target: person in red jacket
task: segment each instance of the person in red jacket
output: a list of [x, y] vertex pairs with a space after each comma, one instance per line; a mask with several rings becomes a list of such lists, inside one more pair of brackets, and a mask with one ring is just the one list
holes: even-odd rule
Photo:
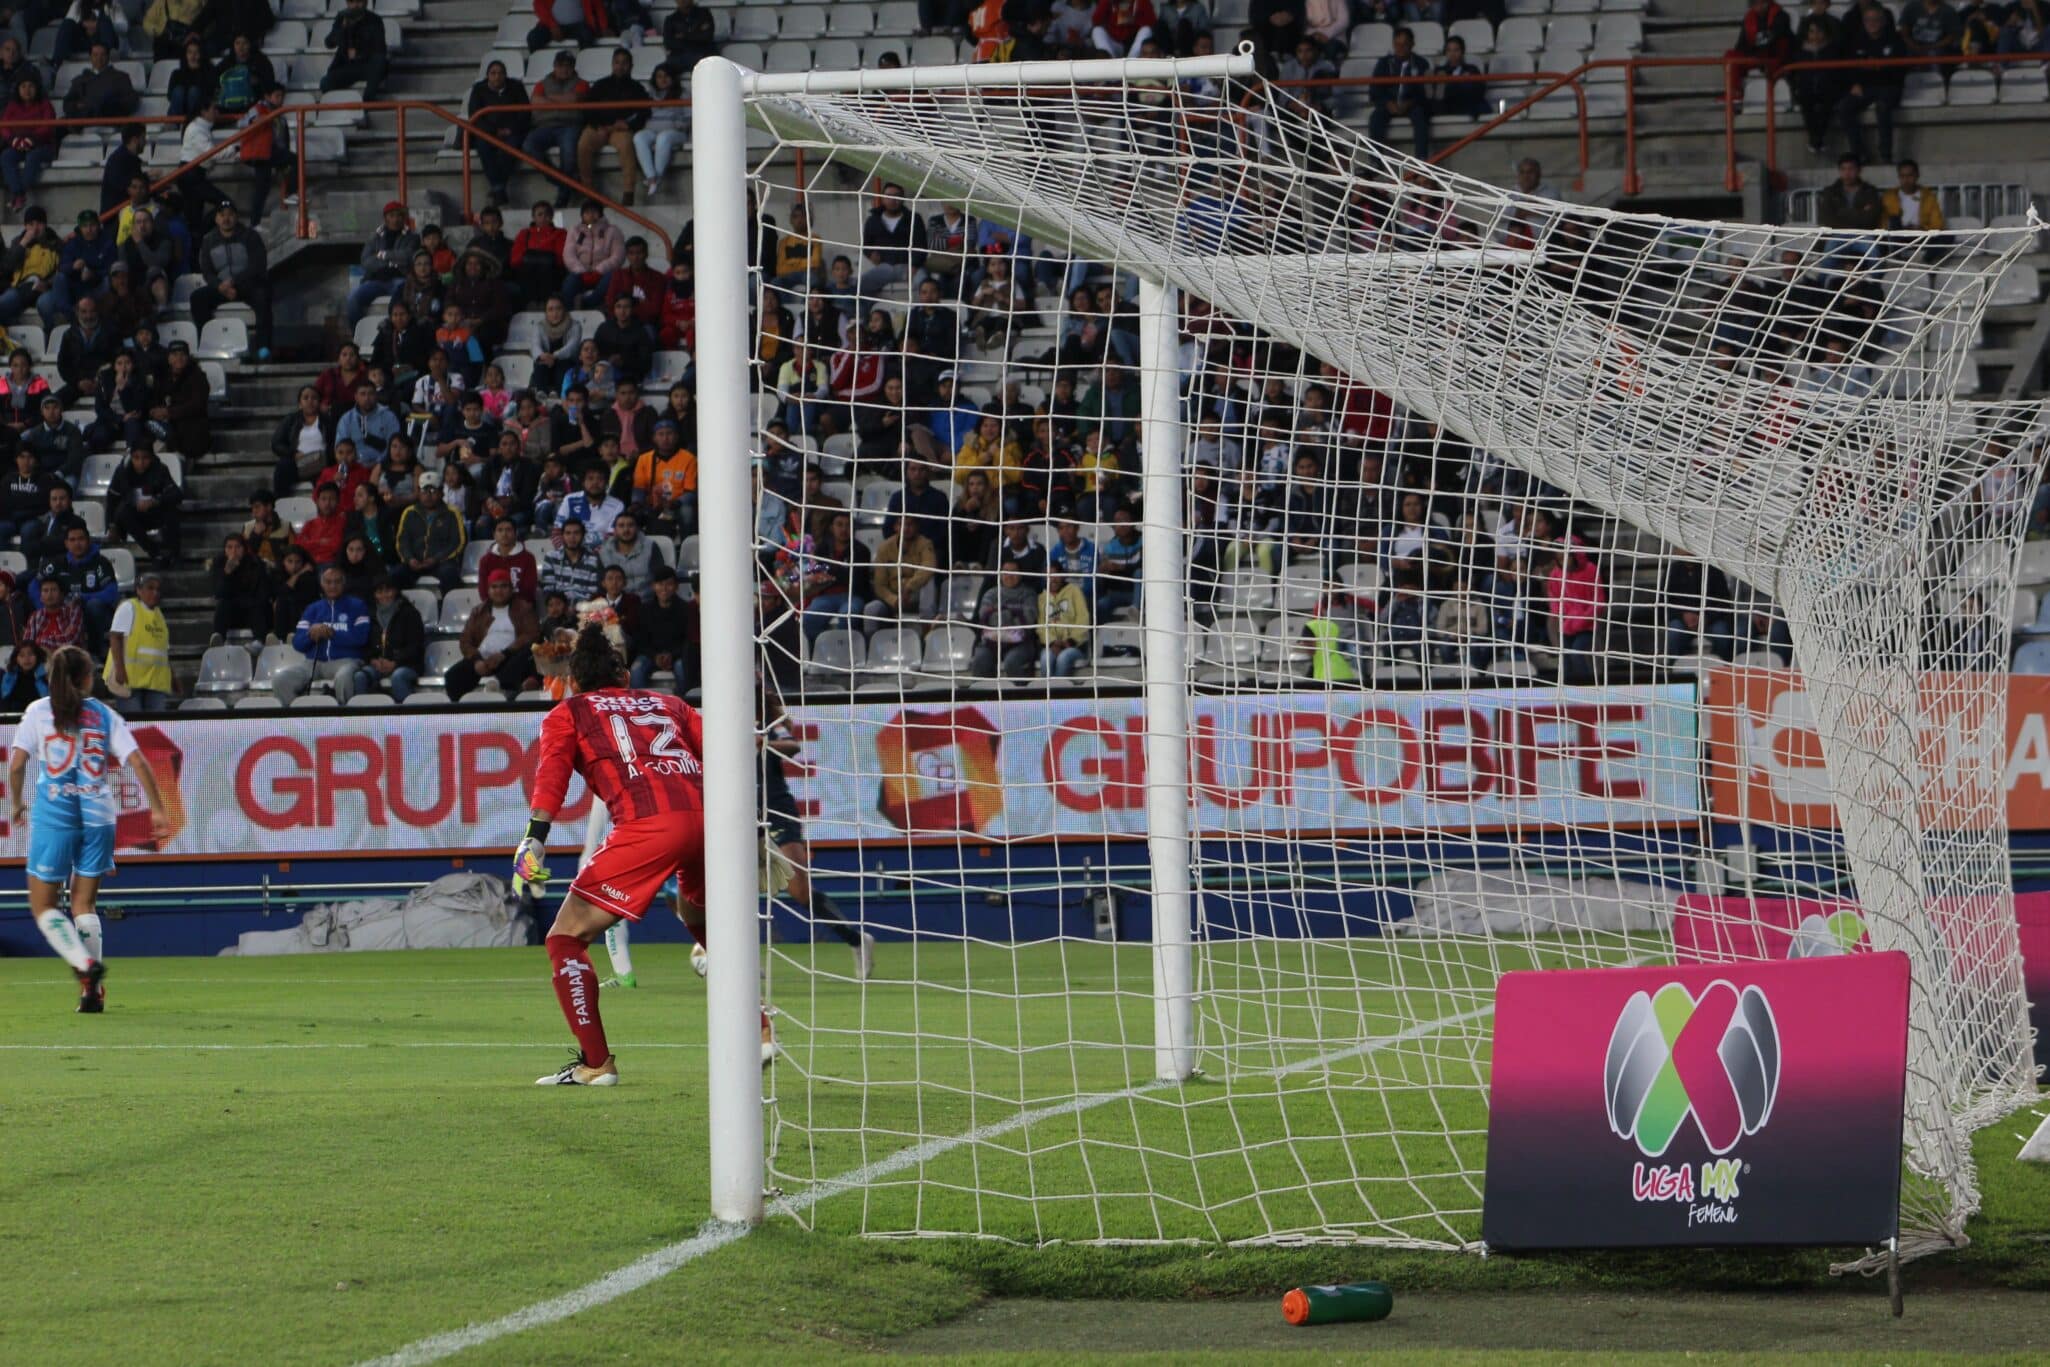
[[1153, 32], [1157, 17], [1150, 0], [1099, 0], [1092, 17], [1092, 41], [1096, 47], [1110, 57], [1118, 58], [1137, 54], [1140, 47]]
[[530, 304], [547, 299], [561, 290], [565, 275], [563, 260], [568, 232], [557, 224], [554, 206], [548, 200], [539, 200], [533, 207], [530, 225], [520, 231], [513, 243], [510, 261], [523, 297]]
[[694, 274], [689, 261], [680, 260], [672, 263], [662, 301], [658, 336], [662, 349], [695, 351], [695, 323]]
[[301, 527], [294, 540], [307, 554], [315, 565], [323, 566], [332, 563], [339, 557], [345, 536], [347, 517], [341, 510], [339, 490], [334, 483], [320, 485], [315, 494], [316, 516], [310, 519]]
[[516, 523], [510, 516], [497, 518], [493, 528], [493, 540], [480, 559], [478, 573], [481, 582], [495, 572], [504, 572], [511, 580], [514, 596], [533, 603], [537, 601], [539, 581], [536, 559], [521, 541]]
[[613, 34], [610, 18], [603, 0], [533, 0], [532, 9], [538, 21], [526, 38], [529, 52], [537, 51], [551, 43], [574, 42], [580, 47], [590, 46]]
[[609, 317], [614, 299], [624, 296], [632, 299], [634, 318], [645, 326], [658, 329], [662, 320], [663, 302], [667, 292], [667, 282], [664, 276], [648, 265], [648, 245], [645, 238], [637, 235], [626, 241], [624, 263], [607, 275], [601, 304]]
[[1727, 99], [1732, 104], [1740, 103], [1745, 78], [1752, 69], [1761, 68], [1771, 72], [1788, 59], [1793, 50], [1792, 26], [1789, 17], [1777, 0], [1749, 0], [1737, 45], [1724, 54], [1733, 60], [1726, 63]]

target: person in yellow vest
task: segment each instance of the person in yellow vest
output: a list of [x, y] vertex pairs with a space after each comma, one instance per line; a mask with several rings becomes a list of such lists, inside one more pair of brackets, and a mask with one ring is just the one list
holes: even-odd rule
[[108, 688], [123, 703], [119, 710], [126, 712], [154, 712], [168, 709], [173, 686], [168, 625], [161, 610], [162, 580], [155, 572], [146, 572], [138, 579], [133, 597], [122, 603], [116, 611], [108, 631], [108, 656], [103, 675]]

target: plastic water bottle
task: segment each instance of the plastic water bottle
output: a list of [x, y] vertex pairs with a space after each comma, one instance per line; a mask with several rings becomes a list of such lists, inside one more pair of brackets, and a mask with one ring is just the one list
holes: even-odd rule
[[1292, 1325], [1299, 1326], [1351, 1321], [1375, 1321], [1387, 1317], [1392, 1309], [1392, 1291], [1386, 1284], [1375, 1281], [1361, 1283], [1305, 1286], [1290, 1290], [1283, 1296], [1282, 1307], [1285, 1320]]

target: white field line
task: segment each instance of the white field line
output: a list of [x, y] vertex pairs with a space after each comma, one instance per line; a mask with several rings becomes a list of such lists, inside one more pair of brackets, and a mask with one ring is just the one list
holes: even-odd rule
[[[222, 1043], [96, 1043], [74, 1044], [44, 1043], [0, 1043], [0, 1052], [40, 1052], [151, 1051], [176, 1052], [295, 1051], [406, 1049], [479, 1049], [562, 1050], [560, 1039], [539, 1042], [455, 1041], [333, 1042]], [[629, 1050], [704, 1050], [703, 1042], [634, 1042], [619, 1046]]]
[[[487, 1322], [420, 1339], [384, 1357], [368, 1360], [358, 1367], [421, 1367], [509, 1335], [551, 1324], [616, 1300], [744, 1237], [746, 1226], [709, 1224], [692, 1237], [653, 1252], [576, 1289]], [[962, 1146], [983, 1143], [1031, 1125], [1173, 1087], [1175, 1083], [1153, 1080], [1116, 1091], [1081, 1095], [1058, 1104], [1029, 1111], [953, 1137], [937, 1137], [898, 1151], [873, 1163], [816, 1183], [773, 1203], [773, 1211], [798, 1215], [828, 1198], [932, 1160]], [[1264, 1071], [1274, 1078], [1318, 1070], [1348, 1059], [1372, 1054], [1490, 1016], [1491, 1005], [1419, 1024], [1393, 1034]]]

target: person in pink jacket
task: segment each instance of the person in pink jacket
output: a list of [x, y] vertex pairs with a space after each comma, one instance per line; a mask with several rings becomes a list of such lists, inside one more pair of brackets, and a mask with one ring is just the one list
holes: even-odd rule
[[1551, 645], [1561, 653], [1561, 682], [1592, 682], [1592, 654], [1596, 627], [1606, 596], [1596, 561], [1569, 535], [1546, 575], [1546, 593], [1550, 609], [1549, 630]]
[[577, 296], [577, 307], [599, 307], [602, 303], [602, 285], [605, 277], [625, 262], [625, 241], [622, 232], [606, 218], [602, 207], [596, 200], [585, 200], [579, 222], [568, 230], [562, 261], [568, 276], [567, 291]]

